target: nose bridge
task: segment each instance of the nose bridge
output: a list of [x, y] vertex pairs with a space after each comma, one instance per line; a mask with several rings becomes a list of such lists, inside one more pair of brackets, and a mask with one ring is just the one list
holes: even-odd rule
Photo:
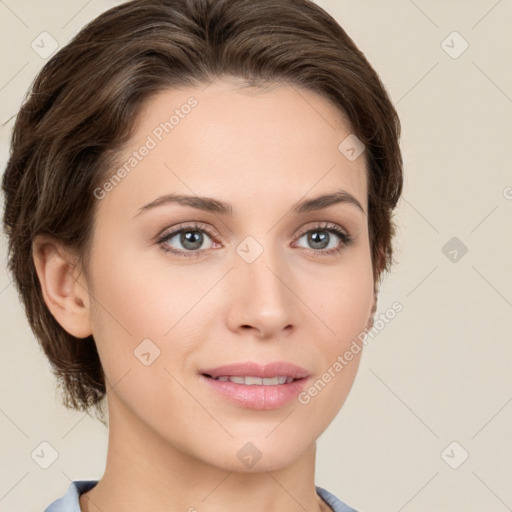
[[239, 262], [242, 272], [246, 277], [251, 295], [267, 295], [266, 300], [280, 300], [285, 299], [285, 287], [283, 283], [283, 277], [278, 274], [282, 274], [284, 266], [281, 262], [276, 250], [267, 248], [263, 252], [253, 263]]

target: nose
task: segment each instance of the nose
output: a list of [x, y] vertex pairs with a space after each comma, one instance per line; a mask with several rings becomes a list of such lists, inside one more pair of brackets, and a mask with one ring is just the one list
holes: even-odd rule
[[235, 265], [230, 276], [230, 291], [228, 307], [227, 322], [230, 329], [242, 333], [246, 332], [260, 339], [274, 339], [290, 334], [296, 326], [299, 316], [298, 301], [293, 292], [294, 284], [292, 275], [283, 261], [278, 261], [276, 257], [269, 258], [269, 251], [264, 251], [256, 260], [250, 263], [237, 255]]

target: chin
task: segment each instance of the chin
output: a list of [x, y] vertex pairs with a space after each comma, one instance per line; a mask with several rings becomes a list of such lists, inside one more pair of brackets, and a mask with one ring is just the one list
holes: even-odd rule
[[303, 438], [298, 439], [288, 436], [286, 441], [275, 432], [269, 436], [275, 436], [275, 439], [271, 440], [264, 437], [259, 438], [253, 437], [248, 439], [245, 436], [243, 440], [235, 439], [229, 443], [231, 446], [220, 452], [214, 464], [218, 467], [230, 471], [242, 473], [256, 473], [281, 470], [292, 465], [310, 448], [315, 444], [315, 439], [309, 443], [305, 443]]

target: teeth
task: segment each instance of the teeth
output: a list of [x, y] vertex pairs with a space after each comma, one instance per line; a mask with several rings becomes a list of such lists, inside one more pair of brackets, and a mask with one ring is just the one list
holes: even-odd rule
[[263, 378], [252, 376], [219, 376], [214, 379], [225, 382], [228, 381], [239, 384], [250, 385], [275, 385], [289, 383], [295, 379], [293, 377], [279, 376], [268, 378]]

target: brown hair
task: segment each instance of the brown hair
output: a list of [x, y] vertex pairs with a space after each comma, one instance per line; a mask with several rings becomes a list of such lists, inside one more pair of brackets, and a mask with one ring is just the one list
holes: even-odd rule
[[133, 131], [134, 121], [144, 102], [156, 93], [172, 87], [201, 85], [222, 76], [242, 78], [248, 86], [286, 82], [315, 92], [331, 101], [348, 120], [352, 131], [364, 144], [368, 175], [368, 221], [375, 289], [384, 271], [389, 271], [393, 260], [392, 242], [395, 232], [392, 212], [402, 192], [402, 158], [399, 146], [400, 122], [384, 86], [364, 55], [334, 19], [310, 0], [135, 0], [112, 8], [89, 23], [47, 62], [32, 84], [31, 91], [17, 115], [12, 136], [10, 156], [2, 183], [5, 199], [4, 228], [8, 236], [9, 252], [8, 264], [32, 329], [41, 345], [64, 392], [64, 405], [81, 411], [99, 405], [106, 392], [105, 379], [93, 337], [78, 339], [66, 332], [56, 321], [45, 304], [33, 260], [31, 243], [37, 234], [49, 234], [75, 252], [83, 268], [87, 267], [96, 201], [93, 191], [107, 176], [114, 157]]

